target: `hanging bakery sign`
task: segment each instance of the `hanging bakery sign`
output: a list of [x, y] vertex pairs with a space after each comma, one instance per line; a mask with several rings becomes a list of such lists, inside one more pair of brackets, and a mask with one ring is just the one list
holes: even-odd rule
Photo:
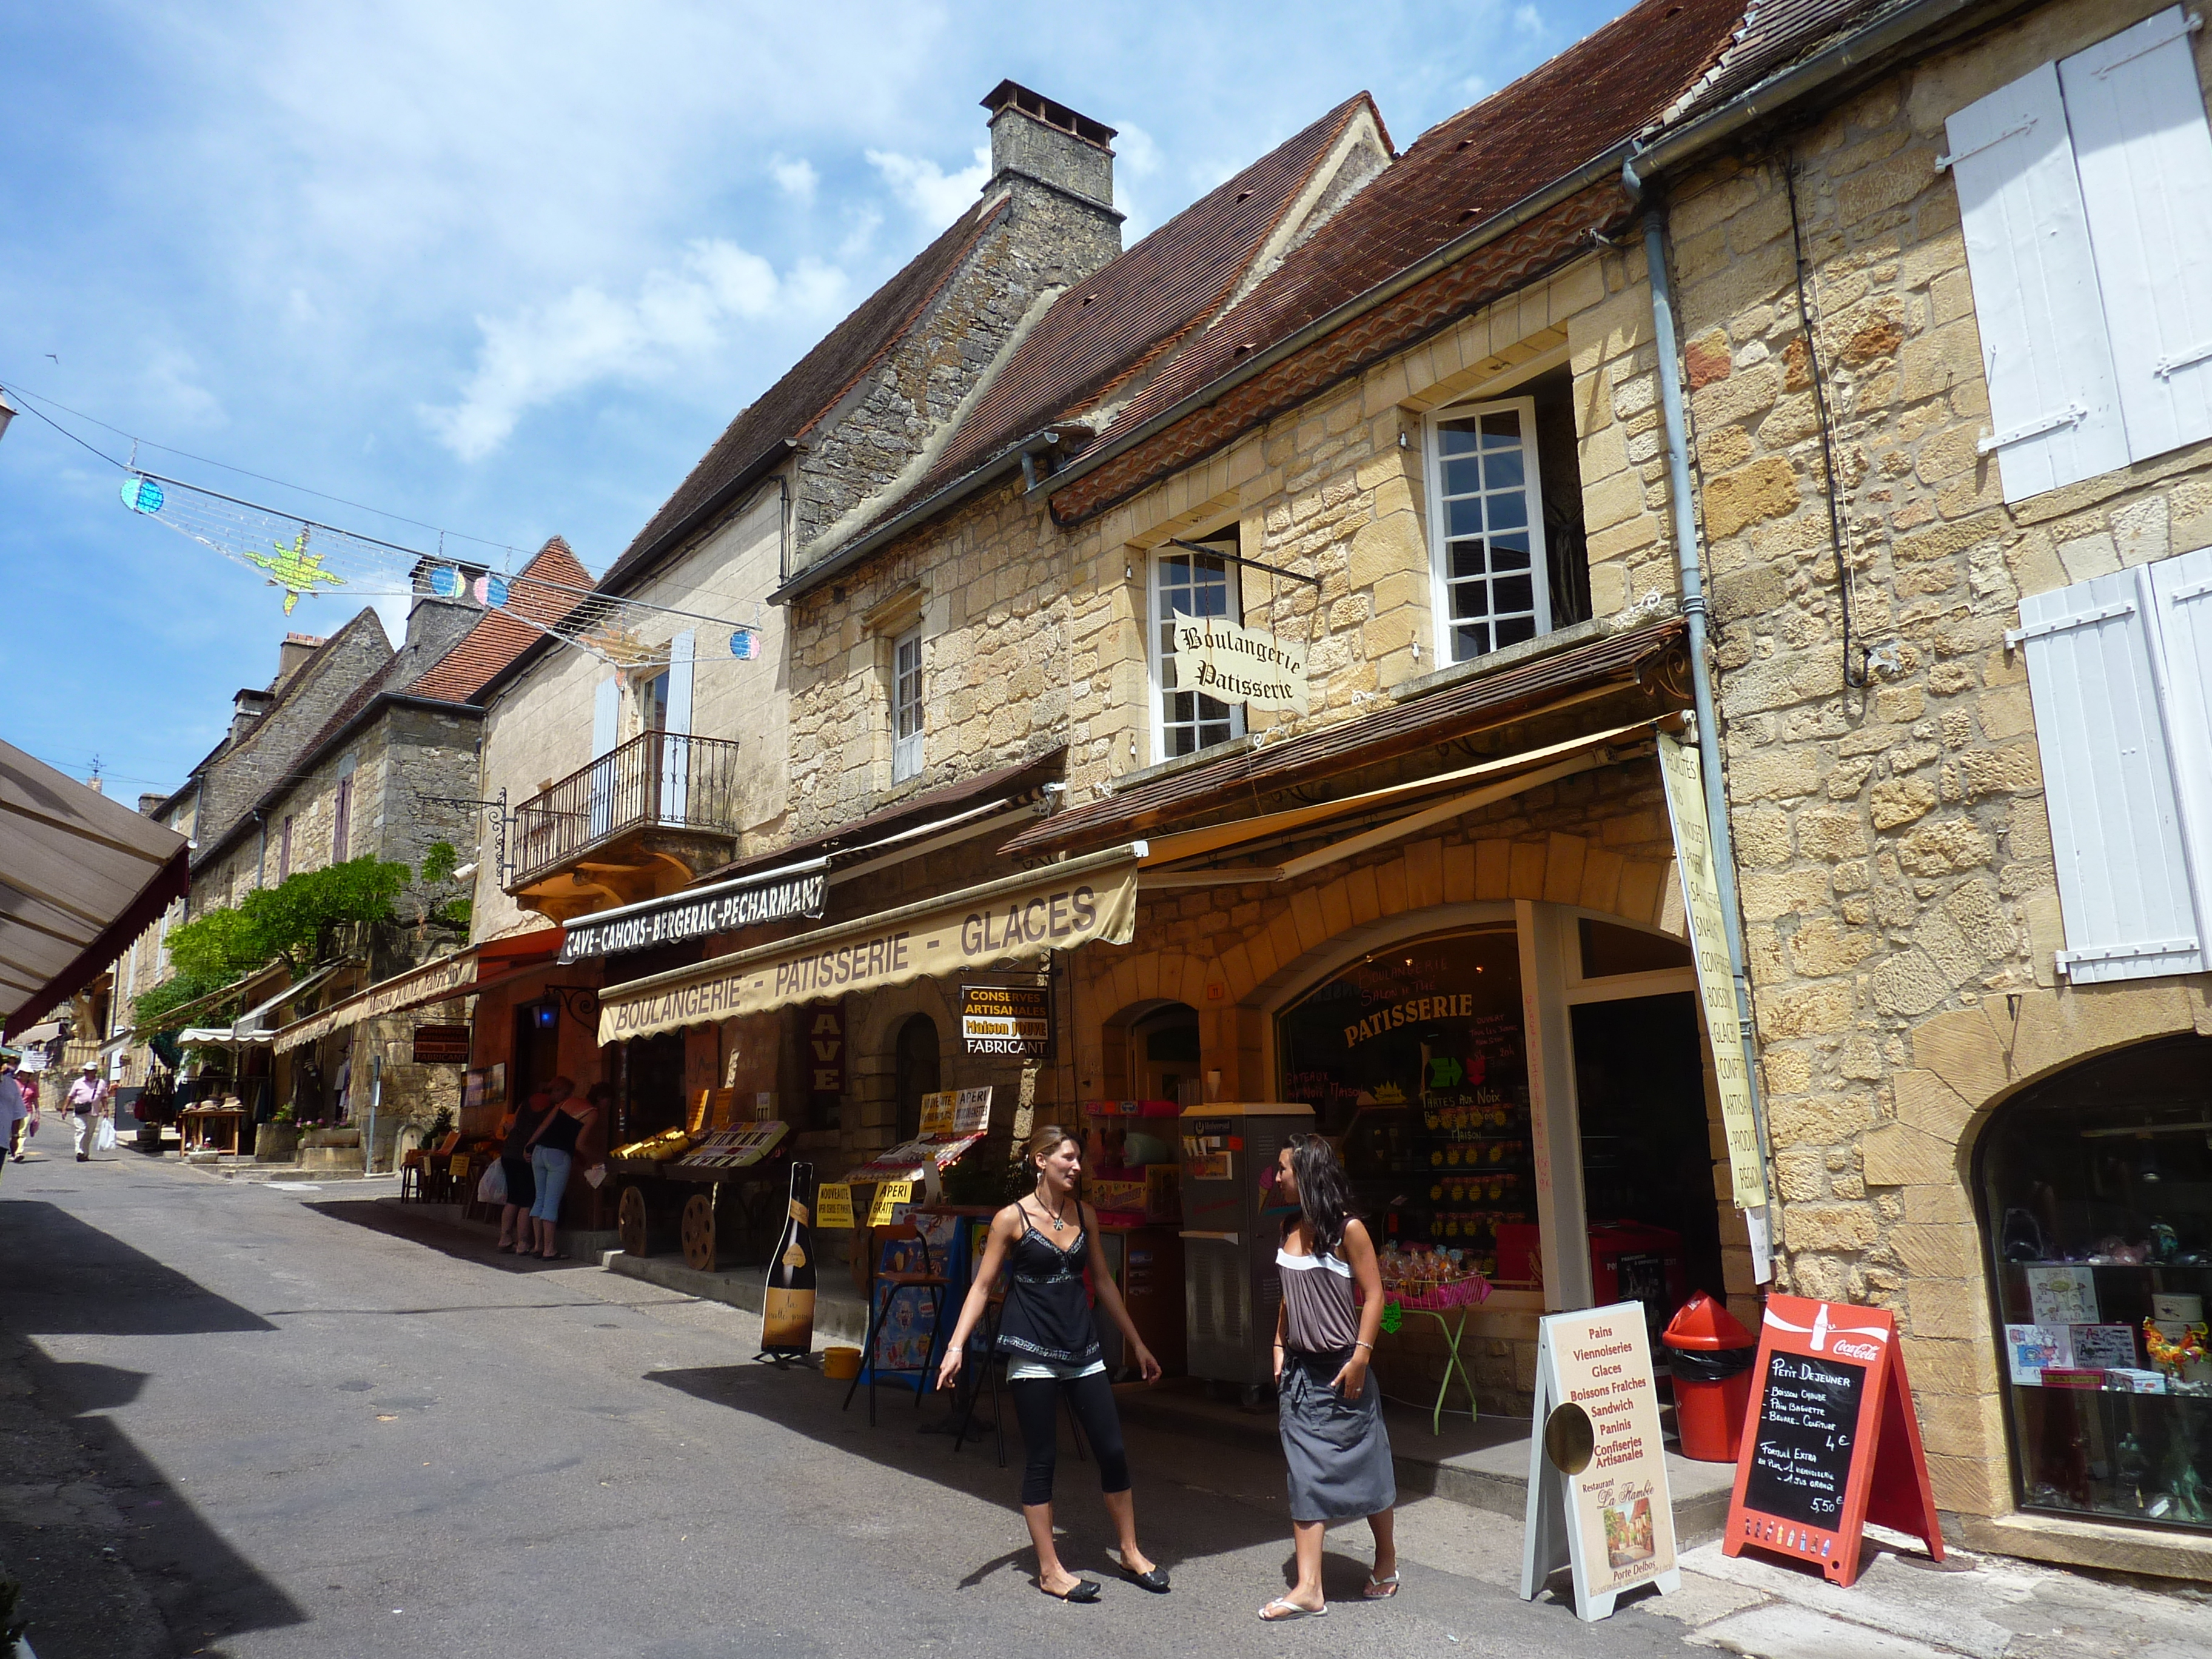
[[826, 889], [827, 860], [811, 866], [618, 909], [569, 922], [560, 959], [564, 962], [635, 951], [765, 923], [822, 915]]
[[1204, 693], [1225, 702], [1243, 702], [1255, 708], [1287, 710], [1304, 714], [1309, 708], [1306, 648], [1221, 617], [1200, 618], [1177, 614], [1174, 619], [1176, 690]]

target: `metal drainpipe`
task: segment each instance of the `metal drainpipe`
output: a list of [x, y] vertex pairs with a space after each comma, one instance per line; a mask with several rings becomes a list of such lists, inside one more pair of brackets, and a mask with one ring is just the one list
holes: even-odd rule
[[[1668, 453], [1670, 502], [1689, 644], [1698, 746], [1730, 969], [1735, 989], [1745, 1067], [1762, 1159], [1771, 1158], [1753, 1034], [1751, 1000], [1737, 892], [1733, 837], [1725, 795], [1710, 670], [1706, 655], [1708, 604], [1703, 580], [1697, 523], [1692, 499], [1683, 392], [1665, 246], [1666, 215], [1663, 199], [1655, 195], [1647, 204], [1644, 229], [1656, 350], [1664, 440]], [[1623, 183], [1632, 196], [1642, 198], [1643, 191], [1632, 161], [1623, 166]]]

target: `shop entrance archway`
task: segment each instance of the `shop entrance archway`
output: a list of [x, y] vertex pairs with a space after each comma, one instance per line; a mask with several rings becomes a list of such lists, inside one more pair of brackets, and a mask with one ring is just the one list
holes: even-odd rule
[[902, 1145], [919, 1135], [923, 1096], [940, 1090], [941, 1062], [936, 1023], [927, 1014], [914, 1014], [899, 1026], [894, 1049], [894, 1094], [896, 1123], [896, 1144]]

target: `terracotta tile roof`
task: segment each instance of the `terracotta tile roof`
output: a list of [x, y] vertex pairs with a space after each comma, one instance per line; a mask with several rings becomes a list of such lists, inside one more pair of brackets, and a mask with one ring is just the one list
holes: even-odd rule
[[956, 272], [991, 225], [1009, 211], [1007, 198], [994, 204], [976, 204], [839, 325], [766, 392], [739, 414], [611, 568], [600, 585], [608, 592], [617, 591], [659, 555], [661, 543], [690, 515], [784, 441], [804, 437], [895, 344]]
[[1227, 304], [1346, 130], [1364, 109], [1387, 146], [1388, 134], [1369, 94], [1363, 92], [1347, 100], [1218, 187], [1063, 295], [1024, 340], [974, 408], [939, 463], [910, 495], [916, 500], [1015, 442], [1059, 420], [1070, 419], [1142, 375]]
[[[544, 634], [502, 610], [490, 610], [437, 662], [404, 689], [413, 695], [455, 702], [467, 702]], [[511, 584], [508, 609], [543, 623], [552, 623], [574, 609], [592, 580], [564, 540], [556, 535], [525, 565]], [[534, 577], [562, 586], [541, 586], [528, 580]]]
[[1490, 97], [1438, 124], [1127, 405], [1102, 439], [1110, 441], [1222, 377], [1249, 353], [1272, 346], [1528, 197], [1654, 122], [1711, 68], [1733, 40], [1744, 9], [1741, 0], [1644, 0], [1619, 17]]
[[1910, 3], [1913, 0], [1752, 0], [1731, 42], [1713, 66], [1665, 118], [1669, 125], [1678, 125], [1729, 100], [1837, 39]]
[[1642, 686], [1651, 696], [1654, 716], [1686, 705], [1686, 624], [1672, 620], [1571, 647], [1387, 708], [1184, 771], [1171, 773], [1046, 818], [1009, 840], [1000, 850], [1013, 858], [1136, 836], [1214, 805], [1322, 781], [1463, 738], [1541, 711], [1566, 692], [1605, 685]]

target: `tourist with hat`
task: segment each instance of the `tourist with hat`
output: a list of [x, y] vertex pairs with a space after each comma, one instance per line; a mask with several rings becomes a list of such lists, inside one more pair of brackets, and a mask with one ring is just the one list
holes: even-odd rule
[[64, 1102], [65, 1109], [72, 1114], [76, 1162], [88, 1162], [95, 1140], [100, 1119], [107, 1115], [112, 1097], [108, 1085], [99, 1079], [97, 1063], [89, 1060], [83, 1062], [80, 1075], [70, 1086]]

